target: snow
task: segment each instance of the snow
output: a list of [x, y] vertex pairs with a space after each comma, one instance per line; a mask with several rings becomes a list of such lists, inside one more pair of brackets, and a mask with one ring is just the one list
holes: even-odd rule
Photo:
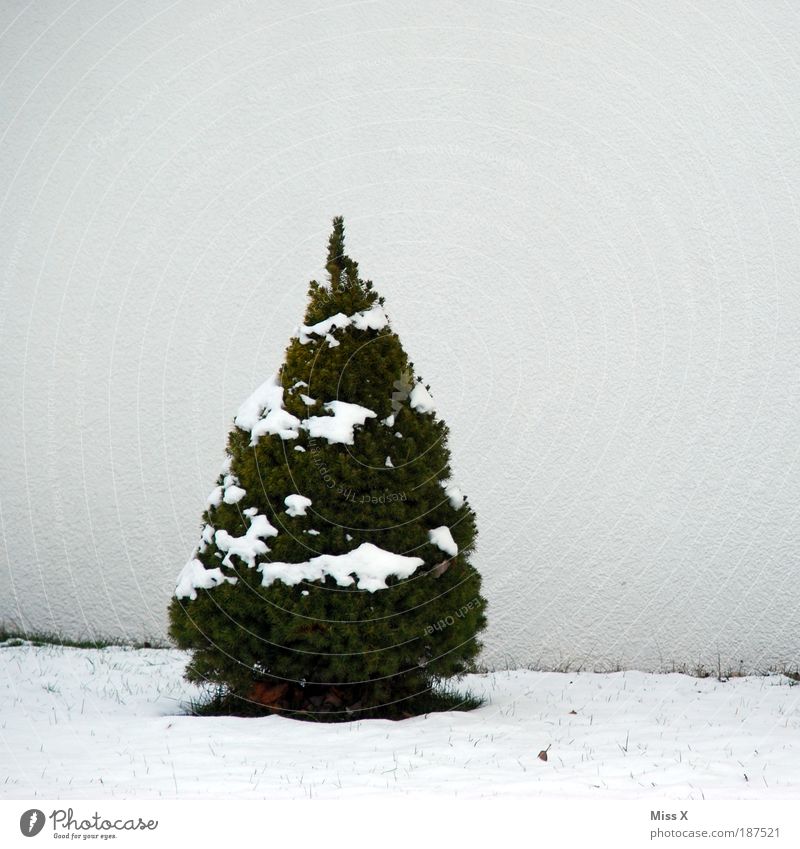
[[226, 474], [222, 485], [214, 488], [207, 498], [207, 502], [210, 506], [219, 507], [223, 500], [228, 504], [233, 504], [237, 503], [246, 495], [246, 491], [238, 486], [239, 482], [237, 477], [230, 474]]
[[236, 583], [237, 578], [224, 576], [220, 568], [206, 569], [198, 559], [191, 559], [183, 568], [178, 576], [176, 581], [175, 596], [180, 599], [188, 597], [193, 600], [197, 598], [197, 589], [209, 589], [225, 582]]
[[300, 420], [283, 408], [283, 389], [277, 375], [273, 375], [253, 392], [249, 398], [241, 405], [234, 419], [235, 424], [242, 429], [251, 433], [251, 445], [255, 445], [263, 434], [276, 434], [285, 440], [297, 438], [299, 434]]
[[306, 406], [312, 406], [316, 404], [316, 400], [305, 394], [300, 393], [300, 397], [303, 402]]
[[387, 456], [385, 460], [385, 467], [390, 468], [394, 468], [394, 465], [391, 459], [391, 456]]
[[196, 553], [203, 553], [214, 538], [215, 529], [210, 524], [205, 524], [201, 533], [201, 540], [197, 548]]
[[231, 558], [235, 555], [245, 562], [252, 568], [258, 555], [268, 553], [269, 549], [263, 541], [264, 538], [277, 536], [278, 532], [263, 514], [249, 515], [251, 524], [244, 536], [234, 537], [227, 531], [219, 528], [215, 533], [215, 542], [219, 550], [227, 553], [222, 563], [229, 567], [233, 565]]
[[298, 445], [299, 446], [295, 446], [294, 450], [297, 452], [305, 453], [306, 449], [302, 446]]
[[307, 581], [318, 581], [330, 576], [341, 586], [350, 586], [355, 583], [358, 589], [373, 592], [387, 588], [386, 580], [390, 577], [407, 578], [425, 562], [420, 558], [396, 554], [380, 548], [371, 543], [362, 543], [359, 547], [347, 553], [339, 555], [322, 554], [307, 561], [295, 563], [276, 562], [259, 564], [258, 568], [263, 576], [262, 584], [267, 587], [277, 580], [291, 586]]
[[261, 417], [263, 413], [273, 407], [282, 405], [283, 391], [277, 379], [277, 375], [273, 375], [259, 386], [240, 406], [234, 420], [235, 424], [246, 431], [251, 431]]
[[295, 332], [295, 334], [303, 345], [308, 344], [313, 341], [311, 337], [315, 335], [320, 336], [328, 336], [332, 330], [346, 327], [351, 324], [351, 318], [340, 312], [313, 325], [300, 325]]
[[307, 509], [312, 503], [311, 499], [299, 494], [290, 494], [283, 500], [287, 508], [286, 513], [291, 517], [305, 516]]
[[380, 330], [388, 326], [388, 319], [383, 308], [379, 303], [369, 309], [348, 316], [340, 312], [312, 325], [301, 325], [296, 329], [295, 334], [303, 345], [309, 344], [314, 336], [324, 337], [332, 348], [339, 345], [338, 341], [333, 335], [333, 331], [345, 328], [351, 325], [358, 330]]
[[450, 556], [456, 556], [458, 553], [458, 547], [453, 538], [450, 529], [444, 525], [429, 531], [429, 539], [431, 543]]
[[412, 390], [409, 397], [409, 402], [411, 407], [418, 412], [423, 413], [431, 413], [435, 411], [434, 403], [432, 398], [426, 387], [422, 383], [417, 383]]
[[381, 330], [388, 326], [388, 318], [383, 308], [380, 304], [375, 304], [370, 310], [364, 311], [354, 314], [351, 318], [352, 323], [355, 328], [359, 330]]
[[225, 488], [224, 493], [224, 501], [228, 504], [235, 504], [242, 500], [246, 494], [246, 491], [242, 488], [234, 484]]
[[376, 413], [360, 405], [335, 400], [325, 404], [324, 408], [334, 414], [330, 416], [313, 416], [303, 422], [303, 427], [307, 429], [312, 438], [324, 438], [330, 443], [338, 443], [352, 445], [354, 441], [354, 427], [363, 425], [367, 418], [376, 418]]
[[[250, 445], [255, 445], [261, 436], [267, 434], [277, 435], [285, 440], [298, 438], [300, 428], [308, 430], [311, 436], [327, 439], [329, 443], [353, 444], [355, 426], [363, 426], [367, 418], [377, 417], [374, 412], [362, 406], [338, 400], [325, 403], [323, 408], [333, 414], [328, 416], [312, 416], [302, 421], [287, 411], [283, 405], [283, 389], [276, 374], [261, 385], [240, 407], [234, 419], [236, 426], [251, 433]], [[233, 489], [238, 482], [234, 479], [229, 497], [225, 485], [225, 496], [218, 486], [209, 496], [208, 503], [218, 507], [224, 497], [227, 503], [234, 503], [244, 496], [244, 490]], [[374, 309], [363, 314], [363, 321], [372, 326], [378, 319], [368, 316]], [[302, 393], [301, 398], [308, 407], [317, 401]], [[326, 322], [332, 322], [335, 318], [337, 326], [342, 326], [337, 314]], [[322, 322], [305, 330], [309, 332], [326, 323]], [[296, 451], [306, 451], [302, 446], [295, 446]]]
[[457, 510], [463, 506], [465, 499], [459, 487], [453, 484], [449, 484], [444, 487], [445, 494], [453, 508]]
[[[800, 688], [781, 676], [735, 678], [725, 683], [677, 674], [614, 673], [610, 674], [516, 671], [467, 676], [460, 687], [485, 696], [488, 702], [473, 712], [432, 714], [396, 722], [372, 720], [338, 724], [301, 722], [276, 716], [257, 719], [184, 716], [188, 703], [202, 692], [181, 678], [189, 655], [177, 650], [111, 648], [96, 650], [24, 645], [0, 648], [0, 746], [0, 796], [4, 799], [266, 799], [487, 798], [675, 799], [788, 799], [800, 796]], [[550, 745], [547, 763], [537, 759], [537, 753]]]

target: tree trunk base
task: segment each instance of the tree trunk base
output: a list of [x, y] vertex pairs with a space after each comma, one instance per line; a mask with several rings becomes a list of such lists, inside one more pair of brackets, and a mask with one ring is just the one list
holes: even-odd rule
[[265, 682], [256, 682], [246, 699], [277, 713], [293, 712], [318, 713], [344, 712], [349, 713], [362, 709], [362, 702], [357, 694], [341, 687], [313, 685], [304, 687], [286, 682], [273, 683]]

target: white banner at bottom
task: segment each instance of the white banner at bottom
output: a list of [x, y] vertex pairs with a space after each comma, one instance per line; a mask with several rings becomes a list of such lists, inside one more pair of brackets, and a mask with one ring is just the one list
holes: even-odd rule
[[0, 847], [83, 844], [172, 849], [245, 846], [338, 849], [433, 847], [590, 847], [639, 848], [649, 846], [800, 847], [800, 804], [796, 801], [667, 801], [655, 806], [652, 801], [593, 801], [554, 799], [463, 801], [425, 796], [380, 797], [321, 801], [148, 801], [34, 800], [0, 801]]

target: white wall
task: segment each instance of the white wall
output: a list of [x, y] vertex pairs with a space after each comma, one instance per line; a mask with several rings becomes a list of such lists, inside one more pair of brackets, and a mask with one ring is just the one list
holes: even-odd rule
[[800, 12], [779, 2], [643, 3], [422, 2], [87, 2], [11, 2], [0, 6], [2, 106], [0, 259], [3, 269], [0, 309], [0, 622], [78, 635], [161, 636], [174, 577], [195, 544], [201, 511], [221, 459], [227, 430], [240, 400], [275, 367], [303, 310], [306, 282], [321, 269], [331, 216], [345, 214], [351, 251], [384, 295], [391, 317], [451, 427], [454, 467], [480, 518], [479, 565], [491, 605], [486, 663], [625, 665], [648, 669], [703, 662], [757, 669], [800, 659], [800, 438], [800, 254], [798, 247]]

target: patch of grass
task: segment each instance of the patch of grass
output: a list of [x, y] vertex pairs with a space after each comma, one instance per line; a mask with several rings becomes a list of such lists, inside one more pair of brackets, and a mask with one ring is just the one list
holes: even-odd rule
[[793, 682], [800, 683], [800, 668], [783, 665], [777, 665], [746, 671], [741, 660], [738, 667], [728, 666], [723, 668], [719, 659], [715, 668], [709, 668], [699, 662], [693, 666], [673, 663], [669, 670], [661, 670], [697, 678], [708, 678], [713, 677], [723, 683], [734, 678], [781, 675], [787, 677]]
[[219, 716], [260, 717], [276, 715], [312, 722], [343, 722], [361, 719], [380, 719], [399, 720], [432, 713], [452, 711], [471, 711], [485, 703], [482, 699], [468, 692], [460, 692], [450, 684], [442, 684], [409, 698], [372, 708], [333, 710], [290, 710], [267, 707], [258, 703], [236, 696], [221, 688], [210, 691], [206, 697], [189, 703], [189, 714], [202, 717]]
[[800, 683], [800, 668], [796, 666], [791, 668], [784, 665], [779, 668], [774, 670], [773, 671], [790, 679], [791, 685], [794, 686]]
[[103, 638], [71, 639], [55, 633], [42, 631], [28, 632], [17, 629], [0, 628], [0, 648], [25, 645], [42, 646], [54, 646], [87, 649], [99, 649], [118, 646], [132, 648], [169, 648], [168, 644], [158, 640], [138, 641]]
[[[346, 721], [358, 718], [376, 718], [401, 719], [424, 714], [447, 711], [469, 711], [481, 706], [482, 700], [469, 693], [460, 693], [449, 685], [439, 685], [412, 698], [377, 709], [356, 711], [296, 712], [272, 710], [261, 705], [219, 691], [210, 693], [206, 698], [190, 704], [190, 713], [199, 716], [233, 715], [238, 716], [263, 716], [278, 713], [311, 721]], [[166, 649], [174, 647], [168, 642], [158, 639], [138, 641], [101, 637], [72, 640], [54, 632], [24, 630], [0, 626], [0, 649], [24, 645], [95, 649], [118, 647], [137, 649]], [[662, 662], [661, 673], [670, 672], [700, 678], [714, 677], [721, 682], [748, 675], [784, 675], [794, 685], [800, 684], [800, 667], [774, 666], [758, 671], [744, 672], [742, 660], [738, 668], [728, 667], [724, 669], [718, 653], [716, 668], [712, 669], [699, 662], [694, 665], [672, 663], [668, 669]], [[584, 671], [581, 663], [570, 660], [548, 665], [540, 663], [517, 665], [506, 657], [505, 670], [526, 669], [533, 671], [571, 673]], [[624, 666], [618, 665], [594, 668], [593, 673], [600, 674], [624, 670]], [[480, 674], [488, 674], [499, 669], [475, 665], [471, 671]]]

